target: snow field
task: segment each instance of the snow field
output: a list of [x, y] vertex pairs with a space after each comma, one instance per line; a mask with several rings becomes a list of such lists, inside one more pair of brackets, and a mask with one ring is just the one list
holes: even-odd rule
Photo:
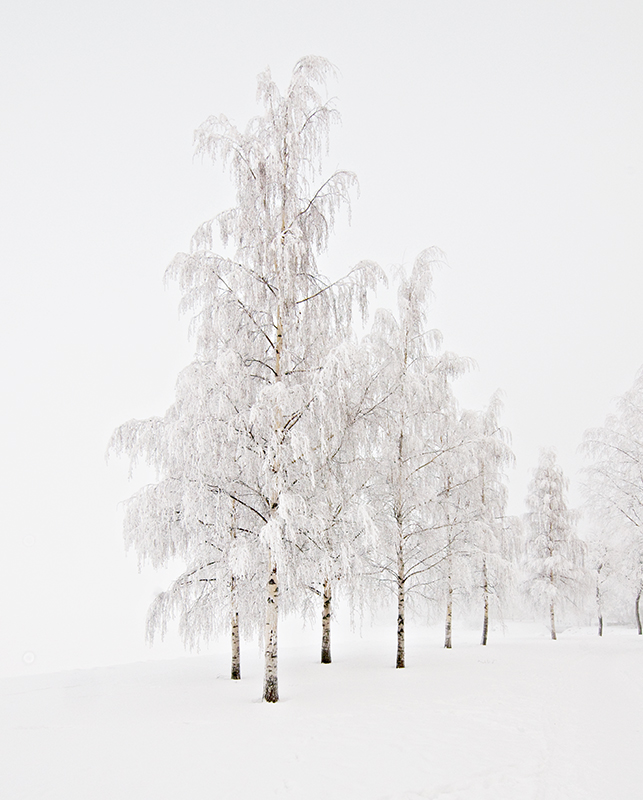
[[602, 640], [590, 629], [562, 630], [558, 642], [549, 641], [545, 626], [521, 624], [495, 630], [486, 649], [478, 644], [479, 631], [458, 629], [453, 651], [441, 648], [441, 628], [409, 625], [407, 669], [394, 670], [395, 636], [393, 626], [367, 628], [361, 636], [335, 625], [333, 665], [317, 664], [317, 634], [284, 629], [280, 649], [280, 703], [261, 703], [262, 660], [256, 645], [247, 642], [242, 652], [242, 682], [228, 680], [228, 656], [223, 642], [212, 655], [5, 679], [0, 683], [2, 754], [0, 796], [5, 800], [43, 798], [77, 800], [217, 798], [300, 800], [423, 800], [427, 798], [457, 800], [583, 800], [591, 798], [630, 800], [641, 797], [640, 761], [643, 750], [643, 642], [633, 629], [608, 628]]

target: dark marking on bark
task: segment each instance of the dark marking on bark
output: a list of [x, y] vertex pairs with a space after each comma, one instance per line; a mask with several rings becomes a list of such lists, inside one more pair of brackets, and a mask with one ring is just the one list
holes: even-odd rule
[[263, 699], [267, 702], [274, 703], [278, 702], [279, 698], [278, 689], [278, 682], [276, 676], [270, 676], [265, 678]]

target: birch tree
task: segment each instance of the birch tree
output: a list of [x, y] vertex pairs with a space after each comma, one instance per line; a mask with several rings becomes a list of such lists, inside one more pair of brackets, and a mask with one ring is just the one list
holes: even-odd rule
[[470, 563], [474, 534], [474, 527], [479, 515], [480, 497], [474, 492], [478, 474], [478, 465], [476, 459], [479, 433], [472, 421], [472, 415], [468, 413], [463, 414], [456, 409], [445, 410], [440, 440], [444, 449], [444, 455], [436, 465], [436, 472], [438, 491], [433, 502], [434, 531], [437, 535], [436, 541], [442, 541], [439, 571], [445, 603], [444, 645], [446, 649], [452, 649], [453, 610], [456, 593], [463, 590], [470, 579]]
[[[363, 564], [360, 556], [364, 543], [364, 533], [367, 527], [363, 496], [364, 478], [359, 452], [361, 446], [357, 421], [363, 413], [363, 403], [360, 349], [355, 339], [349, 339], [330, 354], [319, 374], [316, 402], [311, 405], [311, 426], [319, 431], [315, 453], [314, 483], [311, 497], [307, 499], [310, 519], [314, 521], [307, 531], [308, 555], [305, 581], [311, 592], [306, 596], [321, 599], [321, 663], [331, 664], [331, 627], [332, 609], [341, 594], [353, 609], [362, 602], [362, 582]], [[317, 613], [316, 604], [309, 607], [305, 605], [303, 611]]]
[[619, 563], [622, 583], [631, 592], [633, 611], [639, 634], [643, 633], [641, 622], [640, 605], [643, 588], [643, 370], [640, 370], [632, 387], [618, 400], [615, 413], [608, 416], [603, 427], [585, 431], [582, 449], [590, 463], [585, 470], [584, 490], [589, 513], [602, 532], [604, 539], [610, 543], [610, 551]]
[[262, 556], [256, 531], [255, 493], [248, 490], [247, 474], [252, 469], [253, 453], [233, 451], [228, 429], [240, 423], [237, 412], [242, 406], [242, 397], [234, 390], [242, 387], [233, 380], [234, 364], [222, 358], [217, 364], [206, 360], [195, 361], [181, 373], [177, 382], [175, 402], [162, 418], [129, 421], [117, 429], [110, 440], [110, 451], [128, 455], [133, 469], [140, 460], [154, 466], [161, 479], [158, 483], [144, 487], [125, 504], [124, 533], [126, 545], [137, 552], [140, 564], [162, 567], [178, 558], [185, 562], [185, 570], [153, 603], [148, 614], [147, 637], [151, 643], [156, 634], [165, 635], [169, 621], [178, 617], [180, 633], [187, 647], [196, 648], [230, 623], [232, 650], [231, 678], [240, 679], [240, 626], [249, 633], [258, 627], [257, 582]]
[[444, 646], [449, 650], [452, 646], [453, 615], [456, 599], [468, 600], [481, 594], [484, 610], [482, 639], [485, 645], [488, 633], [490, 601], [497, 598], [509, 572], [505, 544], [506, 529], [505, 512], [506, 503], [505, 468], [513, 458], [507, 443], [508, 434], [500, 427], [499, 420], [501, 405], [497, 394], [484, 412], [461, 410], [454, 404], [445, 405], [436, 430], [443, 452], [432, 466], [435, 495], [431, 501], [433, 551], [439, 543], [440, 560], [437, 565], [435, 582], [437, 593], [445, 605]]
[[584, 546], [574, 532], [575, 514], [568, 508], [566, 495], [568, 482], [557, 462], [554, 450], [543, 450], [529, 487], [527, 500], [528, 512], [526, 516], [527, 528], [527, 542], [526, 563], [528, 590], [537, 603], [543, 603], [548, 607], [551, 638], [557, 639], [555, 616], [556, 607], [563, 602], [572, 600], [582, 591], [584, 578], [583, 570]]
[[478, 500], [479, 506], [471, 544], [474, 594], [481, 597], [483, 609], [481, 644], [487, 645], [492, 602], [499, 608], [506, 596], [513, 579], [515, 561], [512, 557], [513, 539], [516, 527], [514, 520], [506, 516], [507, 497], [506, 470], [515, 461], [509, 445], [509, 432], [500, 425], [501, 402], [500, 397], [496, 392], [486, 410], [474, 416], [474, 425], [478, 432], [476, 447], [477, 475], [472, 488]]
[[[338, 171], [323, 179], [320, 175], [331, 124], [339, 119], [335, 108], [319, 94], [332, 68], [325, 59], [309, 57], [297, 62], [287, 91], [283, 96], [267, 71], [258, 77], [258, 96], [264, 112], [250, 121], [242, 133], [225, 116], [211, 117], [196, 131], [196, 153], [224, 162], [236, 187], [236, 206], [197, 228], [189, 252], [178, 254], [168, 269], [168, 278], [178, 280], [183, 296], [181, 309], [192, 314], [199, 361], [207, 363], [218, 377], [204, 387], [213, 416], [206, 408], [198, 429], [201, 442], [207, 442], [214, 454], [209, 474], [202, 477], [213, 497], [236, 502], [235, 513], [244, 515], [244, 537], [239, 537], [237, 525], [226, 532], [234, 542], [245, 541], [244, 558], [252, 564], [243, 572], [263, 588], [265, 664], [263, 698], [270, 703], [278, 701], [277, 628], [281, 597], [299, 598], [318, 562], [313, 543], [327, 522], [314, 513], [315, 481], [327, 456], [327, 444], [340, 435], [332, 429], [335, 417], [327, 415], [320, 427], [320, 409], [333, 405], [320, 378], [327, 360], [349, 333], [354, 308], [366, 313], [367, 295], [380, 275], [375, 265], [363, 261], [344, 278], [332, 283], [320, 273], [316, 258], [326, 248], [337, 212], [349, 203], [349, 193], [356, 181], [352, 172]], [[139, 423], [134, 422], [115, 444], [126, 451], [136, 437]], [[153, 424], [147, 456], [156, 459], [155, 447], [163, 449], [162, 437], [155, 441]], [[140, 540], [141, 550], [154, 549], [154, 528]], [[224, 254], [215, 253], [215, 234], [218, 230]]]
[[609, 538], [604, 531], [594, 528], [587, 539], [587, 564], [594, 595], [598, 635], [602, 637], [604, 630], [604, 614], [611, 598], [613, 584], [618, 573], [615, 567], [618, 556], [612, 549]]
[[441, 334], [426, 328], [427, 303], [431, 284], [431, 270], [445, 258], [436, 247], [420, 253], [408, 277], [401, 269], [398, 273], [398, 318], [381, 309], [375, 316], [373, 329], [367, 340], [372, 359], [371, 374], [371, 412], [364, 418], [372, 448], [369, 456], [372, 466], [370, 500], [375, 521], [380, 533], [377, 545], [370, 554], [371, 568], [394, 588], [397, 599], [397, 668], [405, 667], [405, 627], [407, 599], [410, 592], [421, 591], [427, 584], [427, 575], [444, 557], [444, 549], [435, 535], [434, 527], [438, 464], [457, 443], [445, 439], [443, 433], [444, 423], [455, 403], [451, 382], [468, 368], [469, 362], [450, 353], [441, 353]]

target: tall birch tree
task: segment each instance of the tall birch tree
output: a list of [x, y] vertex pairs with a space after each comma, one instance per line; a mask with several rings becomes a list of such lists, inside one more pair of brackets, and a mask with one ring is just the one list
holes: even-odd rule
[[[212, 495], [235, 503], [235, 513], [244, 515], [245, 538], [238, 536], [238, 526], [229, 527], [227, 536], [235, 542], [245, 541], [246, 574], [263, 586], [265, 664], [263, 698], [270, 703], [278, 701], [277, 630], [280, 603], [283, 597], [298, 598], [318, 560], [312, 543], [328, 521], [314, 511], [315, 483], [327, 454], [327, 444], [340, 434], [332, 430], [335, 418], [329, 413], [320, 426], [321, 409], [333, 405], [321, 376], [327, 359], [348, 335], [355, 306], [365, 315], [368, 290], [373, 288], [380, 273], [373, 263], [362, 262], [346, 278], [331, 282], [320, 273], [316, 257], [326, 248], [338, 209], [349, 204], [349, 192], [356, 182], [353, 173], [338, 170], [326, 178], [319, 177], [332, 123], [338, 120], [337, 110], [319, 94], [332, 68], [325, 59], [310, 56], [297, 63], [286, 93], [282, 96], [268, 70], [258, 77], [258, 98], [264, 110], [240, 132], [225, 116], [211, 117], [196, 131], [196, 153], [224, 162], [236, 187], [236, 206], [198, 227], [188, 253], [180, 253], [169, 266], [167, 276], [178, 281], [183, 295], [182, 310], [192, 313], [199, 361], [207, 363], [217, 376], [225, 374], [228, 381], [215, 380], [204, 387], [213, 416], [206, 410], [199, 426], [201, 442], [207, 442], [217, 456], [205, 480]], [[225, 255], [215, 253], [215, 234], [218, 229]], [[141, 541], [141, 548], [154, 547], [152, 530]]]

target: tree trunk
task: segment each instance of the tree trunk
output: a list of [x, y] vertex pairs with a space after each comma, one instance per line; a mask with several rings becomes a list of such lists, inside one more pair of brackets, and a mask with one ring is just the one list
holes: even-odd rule
[[276, 703], [279, 698], [278, 691], [277, 658], [278, 654], [277, 647], [278, 601], [278, 583], [276, 566], [273, 565], [267, 585], [267, 600], [265, 634], [265, 666], [263, 699], [267, 702]]
[[635, 611], [638, 630], [638, 634], [641, 635], [643, 634], [643, 629], [641, 621], [640, 611], [640, 607], [641, 591], [639, 591], [636, 598], [635, 607]]
[[453, 589], [450, 578], [447, 593], [447, 601], [445, 625], [445, 637], [444, 646], [447, 650], [452, 648], [452, 615], [453, 593]]
[[597, 570], [596, 587], [596, 600], [597, 604], [598, 626], [598, 634], [601, 638], [603, 634], [603, 622], [602, 603], [602, 599], [600, 587], [600, 573], [603, 565], [600, 565]]
[[[405, 571], [404, 546], [405, 542], [404, 535], [403, 512], [404, 506], [402, 489], [404, 482], [404, 414], [402, 414], [398, 443], [397, 472], [396, 478], [398, 493], [395, 509], [395, 517], [397, 525], [397, 572], [398, 594], [397, 637], [396, 668], [405, 668]], [[404, 360], [404, 369], [406, 369], [407, 354], [405, 345]]]
[[240, 657], [239, 617], [236, 600], [236, 593], [235, 578], [231, 577], [231, 600], [232, 604], [231, 623], [231, 680], [240, 680], [241, 676]]
[[[452, 616], [453, 594], [453, 543], [452, 530], [450, 520], [450, 516], [447, 509], [446, 519], [448, 538], [446, 556], [447, 584], [447, 599], [445, 625], [445, 637], [444, 646], [447, 650], [452, 648]], [[451, 485], [451, 478], [447, 475], [446, 482], [446, 496], [448, 501]]]
[[487, 644], [489, 621], [489, 591], [488, 582], [486, 561], [483, 561], [483, 591], [484, 613], [482, 635], [481, 643], [483, 646]]
[[331, 645], [330, 636], [331, 632], [330, 628], [331, 620], [331, 585], [329, 580], [325, 580], [324, 585], [322, 621], [322, 633], [321, 664], [327, 664], [331, 663]]
[[396, 668], [405, 668], [405, 591], [404, 568], [404, 562], [401, 548], [398, 552], [398, 603], [397, 626], [397, 645]]
[[[235, 576], [231, 574], [230, 585], [231, 617], [231, 680], [241, 680], [240, 653], [239, 620], [237, 588]], [[231, 538], [236, 540], [237, 528], [236, 505], [236, 500], [232, 498]]]
[[[554, 598], [553, 600], [555, 590], [554, 587], [554, 575], [552, 570], [550, 573], [550, 583], [552, 591], [552, 598], [550, 602], [550, 622], [551, 636], [552, 640], [556, 640], [555, 617], [554, 602]], [[550, 550], [550, 555], [554, 555], [551, 552]]]

